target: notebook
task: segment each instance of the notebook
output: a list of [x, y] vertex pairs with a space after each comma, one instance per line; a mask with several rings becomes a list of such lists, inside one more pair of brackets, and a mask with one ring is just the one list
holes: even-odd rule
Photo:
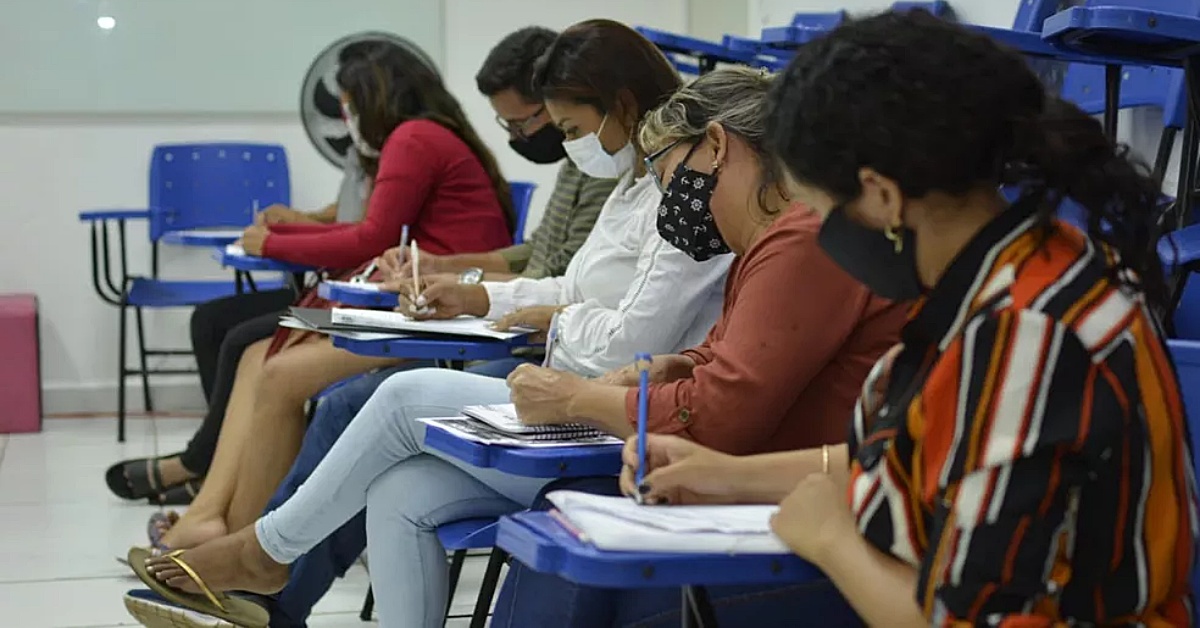
[[642, 551], [678, 553], [767, 554], [785, 554], [790, 552], [786, 545], [770, 531], [769, 520], [778, 509], [776, 505], [724, 506], [659, 506], [639, 505], [629, 498], [601, 496], [572, 491], [553, 491], [546, 496], [576, 529], [582, 539], [601, 549], [615, 551]]
[[513, 434], [502, 432], [481, 421], [468, 417], [438, 418], [420, 419], [421, 422], [434, 429], [442, 430], [464, 440], [495, 446], [534, 448], [576, 447], [591, 446], [620, 446], [624, 441], [606, 434], [577, 436], [557, 434]]
[[282, 316], [278, 325], [284, 328], [316, 332], [333, 337], [344, 338], [357, 341], [369, 341], [392, 340], [412, 337], [408, 334], [371, 332], [361, 331], [331, 329], [327, 328], [323, 329], [316, 328], [293, 316]]
[[381, 291], [381, 283], [362, 282], [342, 281], [325, 281], [323, 283], [332, 287], [345, 288], [359, 290], [365, 292], [371, 292], [376, 293]]
[[499, 331], [491, 327], [492, 323], [484, 319], [468, 316], [462, 316], [447, 320], [418, 321], [398, 312], [351, 308], [334, 308], [330, 313], [330, 321], [333, 326], [346, 326], [377, 331], [384, 330], [417, 333], [490, 338], [498, 340], [508, 340], [529, 334], [533, 330], [521, 330]]
[[514, 404], [496, 404], [468, 406], [463, 409], [463, 414], [483, 422], [500, 431], [510, 434], [526, 435], [535, 434], [550, 434], [583, 436], [604, 434], [604, 433], [589, 426], [577, 423], [553, 425], [527, 425], [520, 420]]

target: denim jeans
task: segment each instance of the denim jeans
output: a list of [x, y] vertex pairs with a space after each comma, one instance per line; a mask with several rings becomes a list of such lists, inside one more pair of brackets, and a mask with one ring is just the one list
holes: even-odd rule
[[[448, 594], [446, 556], [436, 537], [436, 526], [465, 518], [495, 516], [511, 513], [531, 503], [546, 480], [512, 476], [423, 453], [424, 426], [419, 418], [456, 415], [464, 405], [508, 402], [508, 389], [503, 380], [440, 369], [419, 369], [392, 374], [374, 393], [295, 493], [256, 522], [256, 534], [262, 548], [278, 563], [294, 563], [368, 508], [365, 517], [373, 587], [382, 594], [376, 596], [382, 626], [440, 626]], [[320, 567], [304, 566], [304, 570], [320, 570], [320, 593], [326, 589], [333, 575], [351, 565], [359, 547], [351, 535], [334, 540], [314, 559], [325, 561]], [[313, 448], [305, 440], [306, 460], [326, 440], [312, 431]], [[305, 604], [315, 590], [289, 583], [295, 595], [307, 595]], [[304, 473], [294, 469], [284, 487], [294, 486]], [[281, 607], [296, 604], [286, 590], [280, 598]], [[336, 392], [350, 394], [357, 382]], [[327, 425], [320, 434], [330, 435]]]
[[[334, 580], [344, 575], [366, 548], [366, 514], [360, 512], [290, 566], [290, 577], [287, 586], [271, 600], [271, 628], [304, 628], [313, 608], [330, 588]], [[287, 500], [311, 474], [376, 390], [389, 377], [401, 371], [430, 367], [431, 362], [414, 362], [364, 375], [353, 380], [322, 399], [314, 414], [314, 418], [305, 435], [302, 447], [292, 468], [268, 503], [264, 513], [275, 510]], [[528, 362], [521, 357], [481, 363], [470, 368], [468, 372], [503, 379], [519, 365]]]
[[[495, 628], [673, 628], [680, 625], [681, 592], [678, 588], [606, 589], [577, 585], [552, 575], [538, 573], [514, 560], [501, 590], [490, 627]], [[835, 628], [864, 626], [830, 581], [815, 583], [710, 587], [707, 591], [721, 628], [793, 628], [804, 627]], [[614, 478], [585, 478], [557, 481], [545, 487], [543, 494], [552, 490], [572, 490], [611, 495], [620, 494]], [[552, 506], [540, 497], [533, 506], [537, 509], [547, 509]]]

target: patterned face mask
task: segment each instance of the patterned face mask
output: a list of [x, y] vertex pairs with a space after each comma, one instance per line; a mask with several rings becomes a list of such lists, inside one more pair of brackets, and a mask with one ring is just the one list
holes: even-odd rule
[[712, 174], [695, 171], [685, 165], [693, 152], [689, 152], [677, 168], [664, 194], [659, 210], [656, 224], [658, 232], [663, 239], [696, 261], [702, 262], [731, 251], [716, 226], [710, 207], [710, 201], [717, 182], [716, 168]]

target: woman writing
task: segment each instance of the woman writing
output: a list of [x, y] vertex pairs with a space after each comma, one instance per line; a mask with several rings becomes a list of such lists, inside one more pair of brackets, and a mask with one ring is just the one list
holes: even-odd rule
[[[1152, 220], [1160, 191], [1147, 172], [1104, 136], [1098, 122], [1047, 95], [1022, 58], [977, 34], [922, 13], [887, 14], [852, 22], [799, 51], [773, 95], [772, 137], [800, 195], [825, 217], [820, 239], [838, 262], [880, 294], [923, 297], [902, 334], [903, 346], [875, 369], [861, 397], [849, 445], [747, 458], [732, 458], [673, 438], [650, 438], [646, 486], [634, 487], [626, 470], [623, 487], [657, 501], [782, 502], [772, 526], [796, 553], [820, 567], [868, 625], [893, 626], [1192, 625], [1189, 581], [1196, 544], [1197, 505], [1191, 453], [1179, 389], [1152, 310], [1166, 303]], [[1087, 234], [1053, 219], [1059, 201], [1068, 195], [1088, 211]], [[1027, 194], [1010, 205], [996, 192], [1000, 183], [1026, 183]]]
[[[899, 307], [875, 298], [820, 253], [815, 244], [815, 223], [802, 208], [789, 209], [773, 179], [764, 175], [762, 108], [768, 82], [753, 71], [722, 70], [700, 80], [671, 99], [672, 123], [655, 125], [659, 114], [639, 115], [645, 125], [669, 129], [655, 136], [658, 150], [647, 178], [661, 181], [669, 193], [679, 188], [671, 173], [711, 171], [714, 159], [724, 177], [713, 190], [713, 206], [726, 210], [717, 221], [721, 234], [730, 233], [729, 251], [746, 256], [729, 276], [724, 313], [708, 340], [695, 346], [697, 355], [712, 356], [710, 364], [698, 359], [691, 378], [700, 383], [690, 401], [702, 428], [697, 437], [720, 447], [722, 436], [735, 433], [743, 418], [720, 410], [763, 393], [777, 403], [763, 418], [746, 422], [746, 437], [729, 445], [735, 451], [768, 451], [788, 442], [817, 444], [837, 441], [859, 384], [873, 360], [894, 343], [904, 315]], [[437, 524], [466, 517], [493, 516], [526, 507], [545, 482], [456, 464], [421, 453], [422, 427], [417, 418], [455, 411], [467, 403], [502, 403], [510, 394], [500, 382], [442, 371], [416, 371], [393, 376], [362, 410], [305, 485], [289, 501], [248, 530], [175, 557], [189, 564], [212, 587], [268, 588], [276, 585], [281, 564], [353, 515], [365, 502], [373, 584], [394, 599], [380, 598], [381, 621], [388, 626], [435, 626], [441, 623], [445, 600], [445, 560], [435, 534]], [[761, 301], [773, 296], [780, 311], [771, 321], [796, 319], [796, 328], [781, 337], [779, 345], [757, 356], [771, 368], [752, 365], [746, 347], [759, 345], [751, 336], [776, 324], [751, 324], [769, 308]], [[806, 263], [812, 283], [807, 302], [770, 287], [795, 266], [778, 260]], [[198, 587], [169, 559], [153, 563], [155, 579], [193, 592]], [[676, 246], [663, 241], [664, 246], [693, 260], [725, 252], [721, 249]], [[597, 129], [605, 116], [576, 110], [573, 115], [582, 129]], [[546, 89], [550, 112], [561, 125], [564, 113], [553, 89]], [[719, 379], [746, 381], [726, 396], [711, 383]], [[696, 106], [694, 98], [704, 107], [684, 121], [677, 114]], [[651, 214], [657, 232], [666, 232], [660, 211]], [[794, 403], [801, 398], [815, 414], [808, 416]], [[809, 386], [796, 386], [797, 375], [813, 378]], [[615, 55], [602, 45], [588, 54]], [[590, 32], [575, 26], [562, 37]], [[223, 565], [253, 565], [232, 572]], [[746, 205], [761, 197], [766, 206]], [[825, 418], [838, 424], [830, 430]], [[662, 431], [673, 431], [663, 420]]]

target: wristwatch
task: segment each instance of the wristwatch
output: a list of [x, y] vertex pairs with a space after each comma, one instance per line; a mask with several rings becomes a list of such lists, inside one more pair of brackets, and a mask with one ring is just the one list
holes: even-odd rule
[[462, 271], [459, 276], [459, 284], [475, 285], [478, 284], [482, 281], [484, 274], [483, 268], [473, 267]]

